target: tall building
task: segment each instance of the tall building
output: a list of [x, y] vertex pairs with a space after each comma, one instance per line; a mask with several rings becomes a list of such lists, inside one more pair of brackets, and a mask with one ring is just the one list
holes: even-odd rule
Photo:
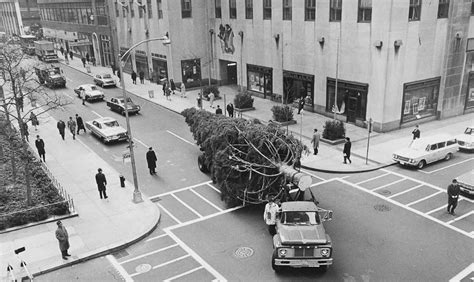
[[0, 0], [0, 31], [5, 32], [8, 37], [15, 35], [19, 35], [23, 34], [23, 24], [21, 16], [19, 3], [18, 0]]
[[40, 14], [44, 37], [56, 43], [57, 48], [63, 47], [65, 49], [71, 51], [78, 56], [82, 57], [88, 55], [96, 59], [97, 64], [107, 66], [113, 64], [114, 52], [111, 42], [111, 29], [108, 12], [109, 10], [107, 0], [77, 0], [73, 1], [61, 0], [38, 0], [38, 5], [40, 10]]
[[474, 111], [474, 76], [471, 52], [474, 48], [473, 5], [471, 0], [399, 0], [383, 1], [361, 0], [287, 0], [280, 1], [228, 0], [122, 0], [114, 2], [118, 45], [123, 52], [139, 41], [162, 36], [168, 32], [172, 44], [165, 46], [156, 40], [139, 46], [132, 53], [127, 69], [144, 70], [149, 77], [172, 78], [177, 82], [184, 82], [189, 86], [196, 85], [211, 79], [221, 84], [236, 84], [259, 96], [290, 104], [301, 98], [306, 99], [305, 109], [329, 116], [337, 115], [339, 119], [364, 127], [372, 119], [374, 130], [383, 132], [425, 121], [458, 115]]
[[40, 23], [39, 9], [38, 8], [37, 0], [19, 0], [20, 11], [22, 19], [23, 24], [26, 30], [24, 31], [27, 32], [32, 33], [36, 33], [41, 26]]

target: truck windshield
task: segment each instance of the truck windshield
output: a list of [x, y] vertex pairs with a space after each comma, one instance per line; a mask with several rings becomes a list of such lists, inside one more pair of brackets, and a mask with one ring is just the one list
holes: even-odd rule
[[281, 221], [283, 224], [292, 225], [290, 224], [301, 225], [316, 225], [320, 224], [320, 218], [318, 212], [314, 211], [289, 211], [287, 212], [283, 212], [281, 217]]

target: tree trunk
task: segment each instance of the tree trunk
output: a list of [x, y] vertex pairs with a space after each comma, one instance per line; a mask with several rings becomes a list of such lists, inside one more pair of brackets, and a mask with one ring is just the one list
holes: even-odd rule
[[279, 167], [279, 171], [283, 173], [288, 180], [295, 185], [302, 191], [304, 191], [311, 186], [312, 182], [312, 177], [303, 173], [299, 172], [292, 167], [285, 164], [284, 164]]
[[24, 166], [25, 172], [25, 182], [27, 191], [27, 205], [30, 206], [32, 205], [32, 195], [30, 179], [29, 166], [29, 161], [26, 161], [25, 164], [25, 168]]
[[16, 164], [15, 157], [15, 150], [13, 142], [11, 142], [10, 145], [11, 151], [10, 149], [11, 157], [12, 174], [13, 180], [12, 178], [12, 183], [14, 183], [16, 182], [17, 174]]

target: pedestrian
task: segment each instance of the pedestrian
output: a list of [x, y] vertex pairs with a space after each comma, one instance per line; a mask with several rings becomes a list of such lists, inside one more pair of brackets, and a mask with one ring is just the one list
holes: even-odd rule
[[40, 162], [42, 157], [44, 162], [45, 162], [45, 145], [43, 139], [41, 139], [39, 135], [36, 135], [37, 139], [35, 141], [35, 145], [37, 149], [39, 157], [40, 157]]
[[71, 51], [69, 51], [69, 53], [71, 61], [73, 60], [73, 52]]
[[170, 87], [173, 95], [175, 95], [176, 86], [173, 79], [170, 79]]
[[63, 57], [64, 55], [64, 47], [62, 46], [60, 47], [60, 51], [62, 55]]
[[144, 79], [145, 75], [142, 69], [139, 73], [139, 77], [141, 85], [142, 84], [144, 84]]
[[267, 225], [268, 225], [268, 229], [271, 236], [274, 236], [276, 233], [276, 216], [279, 209], [279, 207], [277, 203], [275, 203], [275, 201], [274, 197], [269, 197], [268, 203], [266, 204], [264, 214], [264, 220]]
[[214, 93], [212, 92], [210, 92], [208, 96], [209, 98], [210, 103], [210, 107], [213, 108], [213, 104], [215, 97]]
[[199, 109], [202, 109], [202, 93], [200, 93], [202, 92], [198, 93], [197, 100], [197, 105]]
[[223, 114], [222, 110], [218, 104], [215, 112], [217, 116], [218, 115], [222, 115]]
[[420, 138], [420, 135], [421, 133], [419, 129], [419, 125], [415, 125], [415, 127], [413, 131], [412, 130], [413, 140]]
[[95, 57], [92, 57], [91, 60], [93, 66], [96, 66], [96, 61]]
[[77, 114], [74, 116], [76, 117], [77, 129], [77, 135], [79, 135], [80, 131], [80, 130], [84, 130], [84, 133], [86, 133], [86, 131], [84, 123], [82, 117], [81, 117]]
[[181, 83], [181, 87], [180, 91], [181, 95], [182, 98], [186, 98], [186, 88], [184, 84], [185, 83]]
[[86, 96], [85, 89], [81, 88], [83, 89], [80, 89], [80, 97], [82, 101], [82, 105], [85, 105], [86, 100]]
[[349, 163], [352, 163], [350, 159], [351, 151], [351, 144], [349, 136], [344, 139], [346, 140], [344, 145], [343, 152], [344, 160], [344, 164], [348, 163], [345, 161], [349, 160]]
[[229, 117], [233, 117], [234, 115], [234, 107], [232, 103], [229, 103], [226, 108], [228, 113]]
[[132, 71], [131, 76], [133, 84], [136, 84], [136, 81], [137, 75], [135, 71]]
[[149, 171], [151, 175], [156, 174], [155, 168], [156, 170], [156, 164], [157, 158], [155, 153], [152, 148], [153, 147], [149, 147], [149, 151], [146, 154], [147, 166], [148, 164]]
[[166, 96], [167, 100], [170, 100], [171, 101], [170, 97], [171, 93], [171, 90], [168, 86], [165, 91]]
[[301, 112], [301, 110], [303, 110], [305, 103], [305, 101], [303, 97], [300, 97], [298, 104], [298, 113], [296, 114], [300, 114]]
[[76, 131], [76, 127], [77, 125], [75, 121], [74, 121], [72, 117], [70, 117], [68, 122], [67, 123], [67, 127], [68, 127], [70, 131], [73, 136], [73, 140], [75, 140]]
[[95, 177], [99, 192], [100, 196], [100, 199], [107, 199], [108, 197], [106, 194], [106, 187], [107, 183], [105, 175], [102, 173], [102, 169], [100, 168], [99, 167], [98, 172]]
[[59, 133], [61, 136], [64, 141], [65, 139], [65, 131], [66, 123], [65, 125], [64, 121], [60, 120], [57, 123], [57, 127], [59, 131]]
[[30, 121], [31, 119], [32, 124], [35, 128], [35, 131], [37, 131], [37, 127], [39, 124], [39, 122], [36, 115], [32, 112], [31, 111], [30, 117]]
[[23, 122], [23, 124], [22, 128], [23, 134], [27, 142], [29, 142], [29, 134], [27, 122], [25, 122], [27, 121]]
[[121, 81], [121, 74], [120, 69], [119, 71], [118, 69], [116, 74], [119, 80], [120, 83]]
[[317, 131], [319, 130], [315, 129], [314, 130], [313, 136], [311, 142], [313, 145], [313, 147], [314, 153], [312, 154], [317, 155], [318, 153], [319, 143], [320, 139], [320, 135]]
[[83, 56], [81, 59], [81, 60], [83, 64], [83, 67], [86, 67], [86, 60]]
[[459, 184], [458, 184], [456, 179], [453, 179], [451, 184], [449, 185], [447, 189], [448, 199], [448, 203], [447, 210], [449, 214], [454, 215], [455, 215], [455, 212], [454, 211], [457, 206], [459, 196], [460, 192]]
[[166, 96], [167, 82], [165, 81], [164, 80], [162, 88], [163, 91], [163, 95]]
[[113, 65], [112, 63], [111, 67], [113, 75], [115, 75], [116, 68], [114, 63]]
[[63, 225], [61, 221], [57, 221], [57, 224], [58, 228], [57, 228], [55, 233], [56, 237], [59, 242], [59, 246], [62, 256], [63, 259], [65, 260], [69, 259], [67, 257], [71, 256], [68, 252], [68, 250], [70, 246], [68, 239], [68, 233], [66, 229]]
[[89, 53], [86, 53], [86, 60], [88, 64], [90, 61], [90, 57]]

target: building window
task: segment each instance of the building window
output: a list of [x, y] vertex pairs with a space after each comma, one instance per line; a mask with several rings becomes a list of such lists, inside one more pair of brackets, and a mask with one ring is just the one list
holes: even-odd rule
[[330, 0], [330, 14], [329, 21], [334, 22], [339, 22], [341, 21], [342, 7], [342, 0]]
[[157, 0], [158, 16], [159, 19], [162, 19], [163, 17], [162, 2], [162, 0]]
[[116, 1], [115, 4], [115, 11], [116, 17], [119, 17], [120, 15], [119, 5]]
[[372, 0], [359, 0], [358, 15], [358, 22], [371, 22], [372, 8]]
[[236, 19], [237, 17], [236, 0], [229, 0], [229, 15], [231, 19]]
[[337, 97], [337, 102], [335, 105], [335, 92], [336, 80], [332, 78], [327, 78], [326, 112], [331, 112], [346, 116], [348, 122], [355, 122], [356, 119], [365, 121], [366, 119], [367, 98], [368, 88], [368, 84], [365, 84], [357, 82], [338, 80], [337, 87], [338, 92]]
[[138, 5], [139, 18], [143, 18], [144, 6], [142, 6], [142, 0], [136, 0]]
[[426, 80], [408, 83], [404, 84], [403, 102], [402, 107], [401, 122], [403, 123], [416, 120], [422, 118], [429, 116], [433, 116], [436, 115], [440, 82], [440, 78], [435, 78]]
[[315, 21], [316, 4], [316, 0], [305, 0], [305, 21]]
[[266, 20], [271, 19], [272, 13], [272, 11], [271, 0], [263, 0], [263, 19]]
[[449, 0], [439, 0], [438, 9], [438, 18], [448, 18], [449, 6]]
[[474, 72], [469, 72], [468, 90], [466, 102], [466, 109], [470, 109], [474, 108]]
[[182, 60], [181, 62], [182, 76], [182, 80], [185, 84], [187, 87], [192, 86], [197, 86], [199, 85], [202, 78], [201, 75], [201, 70], [200, 59], [193, 59], [189, 60]]
[[471, 5], [471, 15], [474, 15], [474, 0], [472, 0]]
[[418, 21], [420, 20], [421, 12], [421, 0], [410, 0], [409, 13], [409, 21]]
[[304, 99], [308, 102], [307, 105], [312, 107], [314, 98], [313, 96], [314, 82], [314, 75], [294, 72], [283, 70], [283, 103], [290, 104], [300, 99]]
[[130, 3], [129, 6], [130, 13], [131, 17], [134, 17], [135, 16], [135, 12], [133, 8], [134, 8], [133, 5], [133, 3]]
[[146, 12], [148, 13], [148, 18], [152, 18], [152, 5], [151, 0], [147, 0], [147, 8]]
[[182, 18], [190, 18], [192, 15], [192, 11], [191, 0], [181, 0], [181, 6], [182, 14]]
[[247, 64], [247, 90], [258, 92], [263, 94], [265, 98], [272, 98], [272, 68], [263, 67], [259, 66], [251, 65]]
[[221, 0], [215, 0], [215, 18], [221, 18], [222, 16], [221, 4]]
[[292, 20], [292, 0], [283, 0], [283, 20]]
[[253, 0], [245, 0], [245, 11], [246, 19], [253, 19]]

